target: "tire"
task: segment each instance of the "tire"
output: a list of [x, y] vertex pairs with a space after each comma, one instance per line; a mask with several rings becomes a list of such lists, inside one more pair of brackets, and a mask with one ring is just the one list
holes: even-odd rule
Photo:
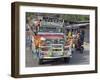
[[68, 58], [64, 58], [64, 63], [69, 63], [70, 59], [70, 57], [66, 57]]
[[84, 49], [85, 48], [81, 47], [80, 52], [81, 53], [83, 53]]
[[73, 54], [74, 52], [75, 51], [70, 52]]
[[43, 59], [39, 59], [39, 64], [43, 64]]

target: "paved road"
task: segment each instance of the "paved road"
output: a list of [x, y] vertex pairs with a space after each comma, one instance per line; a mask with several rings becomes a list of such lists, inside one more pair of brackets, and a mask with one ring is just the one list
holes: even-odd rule
[[38, 63], [38, 58], [37, 60], [36, 55], [31, 53], [31, 50], [28, 46], [26, 49], [26, 67], [37, 67], [35, 66], [39, 67], [37, 66], [43, 66], [56, 65], [74, 65], [85, 64], [89, 64], [89, 44], [85, 43], [84, 47], [84, 51], [83, 54], [78, 51], [76, 51], [72, 54], [72, 58], [71, 58], [69, 63], [64, 63], [63, 60], [59, 60], [61, 59], [54, 61], [46, 61], [44, 64], [40, 65]]

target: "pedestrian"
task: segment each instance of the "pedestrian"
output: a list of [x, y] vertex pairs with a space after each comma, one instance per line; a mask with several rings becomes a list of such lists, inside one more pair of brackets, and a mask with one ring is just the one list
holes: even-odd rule
[[84, 33], [85, 35], [84, 30], [82, 30], [80, 34], [80, 38], [82, 46], [84, 43]]
[[36, 34], [37, 32], [38, 34], [39, 28], [41, 25], [41, 19], [36, 19], [34, 22], [34, 26], [36, 30]]
[[72, 35], [71, 29], [68, 33], [68, 37], [71, 37]]
[[31, 50], [31, 45], [32, 47], [31, 42], [32, 38], [31, 33], [30, 25], [27, 23], [26, 26], [26, 47], [30, 47]]

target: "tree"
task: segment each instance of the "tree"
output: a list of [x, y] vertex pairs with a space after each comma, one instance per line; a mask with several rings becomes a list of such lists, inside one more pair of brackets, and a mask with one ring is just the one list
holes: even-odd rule
[[71, 21], [75, 21], [73, 22], [78, 21], [88, 21], [89, 20], [89, 16], [87, 15], [77, 15], [69, 14], [66, 14], [62, 15], [62, 17], [64, 20]]

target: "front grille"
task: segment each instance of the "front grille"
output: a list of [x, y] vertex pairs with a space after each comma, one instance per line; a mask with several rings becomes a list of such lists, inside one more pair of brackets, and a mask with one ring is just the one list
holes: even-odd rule
[[62, 51], [62, 49], [54, 49], [51, 51]]

